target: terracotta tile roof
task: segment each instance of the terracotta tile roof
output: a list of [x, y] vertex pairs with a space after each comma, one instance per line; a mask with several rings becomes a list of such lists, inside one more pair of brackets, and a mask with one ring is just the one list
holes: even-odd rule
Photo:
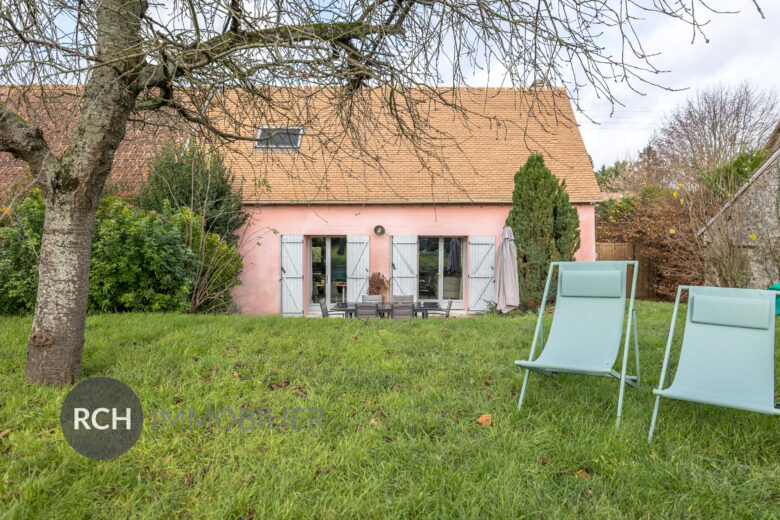
[[[182, 141], [190, 135], [190, 126], [179, 126], [174, 130], [171, 126], [172, 120], [151, 115], [143, 122], [130, 122], [127, 126], [125, 139], [120, 145], [115, 155], [112, 171], [108, 183], [116, 185], [121, 192], [133, 192], [143, 180], [146, 173], [147, 162], [159, 145], [170, 137]], [[76, 121], [78, 97], [78, 90], [74, 88], [61, 88], [56, 91], [48, 90], [43, 98], [40, 94], [40, 89], [30, 89], [23, 104], [15, 95], [8, 95], [8, 89], [0, 89], [0, 100], [40, 126], [49, 145], [56, 156], [61, 156]], [[33, 181], [25, 162], [12, 158], [10, 153], [0, 152], [0, 201], [11, 191], [14, 186], [27, 185]]]
[[[245, 201], [261, 203], [392, 203], [430, 202], [443, 203], [482, 202], [511, 202], [514, 175], [532, 152], [542, 152], [547, 165], [558, 178], [565, 180], [571, 201], [592, 202], [602, 198], [565, 89], [457, 89], [465, 113], [458, 112], [442, 103], [429, 101], [415, 107], [429, 126], [420, 130], [436, 136], [422, 151], [398, 136], [389, 113], [378, 110], [356, 126], [361, 145], [338, 137], [344, 133], [340, 114], [319, 90], [310, 96], [300, 90], [291, 96], [305, 99], [283, 117], [267, 115], [262, 108], [227, 97], [215, 101], [211, 116], [219, 121], [219, 111], [232, 113], [223, 118], [222, 129], [235, 131], [239, 125], [247, 132], [268, 124], [306, 127], [300, 151], [280, 150], [255, 150], [252, 142], [238, 141], [225, 148], [225, 156], [241, 183]], [[370, 100], [360, 110], [369, 110], [377, 100]], [[231, 118], [233, 113], [241, 115], [237, 120]]]
[[[510, 202], [514, 175], [532, 152], [542, 152], [552, 173], [567, 182], [567, 190], [575, 203], [602, 199], [565, 89], [522, 90], [518, 89], [458, 89], [455, 93], [465, 110], [460, 113], [440, 103], [429, 102], [415, 108], [429, 126], [415, 130], [433, 136], [418, 147], [398, 135], [389, 112], [378, 110], [352, 130], [359, 134], [355, 142], [343, 136], [342, 115], [321, 92], [311, 98], [271, 88], [274, 106], [285, 105], [276, 98], [286, 96], [299, 109], [265, 114], [262, 105], [245, 106], [234, 96], [212, 101], [213, 111], [228, 110], [222, 129], [251, 132], [263, 124], [302, 125], [305, 129], [300, 152], [255, 150], [251, 142], [241, 141], [225, 146], [224, 152], [240, 183], [247, 203], [315, 203]], [[127, 136], [118, 149], [109, 182], [131, 192], [145, 177], [147, 160], [162, 141], [171, 136], [184, 141], [192, 128], [183, 125], [173, 130], [167, 125], [128, 123]], [[45, 137], [57, 155], [61, 153], [75, 121], [76, 96], [70, 95], [46, 103], [46, 109], [25, 116], [42, 126]], [[31, 180], [24, 163], [0, 152], [0, 194], [6, 193], [12, 185]]]

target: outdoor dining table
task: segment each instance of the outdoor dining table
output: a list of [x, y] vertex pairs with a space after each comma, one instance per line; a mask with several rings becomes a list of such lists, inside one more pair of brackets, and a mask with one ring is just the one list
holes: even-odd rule
[[[414, 310], [415, 316], [420, 315], [424, 319], [428, 319], [428, 312], [432, 310], [442, 310], [442, 309], [438, 302], [418, 302], [414, 304]], [[338, 302], [331, 307], [331, 310], [343, 312], [345, 317], [354, 317], [356, 309], [356, 302]], [[377, 315], [380, 317], [391, 317], [392, 307], [393, 303], [382, 303], [377, 305]]]
[[385, 317], [390, 317], [392, 309], [392, 304], [390, 303], [381, 303], [383, 304], [378, 304], [377, 309], [377, 314], [380, 318]]
[[439, 304], [436, 300], [435, 302], [427, 302], [415, 303], [414, 308], [415, 315], [419, 313], [423, 319], [427, 319], [429, 317], [428, 312], [432, 310], [443, 310]]
[[[420, 315], [424, 319], [428, 319], [428, 312], [431, 310], [442, 310], [438, 302], [415, 302], [413, 308], [415, 316]], [[377, 309], [377, 314], [381, 317], [385, 316], [389, 317], [391, 316], [393, 303], [384, 303], [382, 304], [378, 304]]]
[[339, 302], [334, 305], [331, 309], [332, 310], [344, 313], [345, 318], [352, 317], [355, 315], [356, 308], [356, 304], [353, 302]]

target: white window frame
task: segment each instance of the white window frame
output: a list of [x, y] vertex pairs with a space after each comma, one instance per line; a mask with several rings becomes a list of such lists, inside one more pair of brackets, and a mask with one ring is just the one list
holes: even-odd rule
[[[418, 238], [418, 254], [417, 259], [418, 265], [417, 269], [418, 273], [418, 283], [416, 289], [416, 299], [421, 302], [444, 301], [443, 295], [444, 251], [444, 239], [458, 238], [461, 242], [461, 248], [460, 252], [461, 258], [461, 285], [460, 289], [461, 299], [453, 299], [453, 308], [457, 309], [461, 309], [465, 308], [465, 293], [466, 265], [465, 265], [467, 237], [451, 235], [449, 236], [427, 235], [420, 235]], [[420, 270], [419, 261], [419, 243], [420, 239], [430, 239], [432, 238], [438, 238], [438, 259], [437, 282], [437, 298], [431, 299], [421, 299], [419, 292], [419, 274]]]
[[[305, 128], [302, 126], [273, 126], [270, 125], [258, 127], [256, 138], [254, 145], [254, 150], [300, 150], [301, 143]], [[293, 135], [297, 134], [297, 142], [292, 146], [276, 146], [268, 144], [268, 140], [260, 138], [263, 130], [285, 130], [284, 134]]]
[[[319, 303], [311, 303], [313, 278], [312, 265], [312, 239], [317, 238], [321, 238], [325, 239], [325, 250], [323, 253], [326, 259], [326, 276], [325, 293], [326, 303], [329, 307], [334, 304], [331, 301], [331, 270], [332, 266], [331, 261], [331, 253], [332, 247], [331, 240], [335, 238], [343, 238], [348, 241], [347, 235], [307, 235], [304, 242], [307, 249], [306, 259], [307, 263], [307, 288], [305, 294], [307, 309], [307, 314], [315, 314], [321, 311]], [[345, 286], [344, 301], [349, 301], [348, 287]]]

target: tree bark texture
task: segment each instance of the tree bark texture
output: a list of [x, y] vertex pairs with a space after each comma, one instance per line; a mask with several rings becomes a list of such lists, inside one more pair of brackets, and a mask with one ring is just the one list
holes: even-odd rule
[[[42, 161], [38, 168], [31, 168], [43, 192], [46, 209], [39, 264], [39, 283], [33, 324], [28, 344], [26, 376], [30, 382], [55, 385], [72, 384], [79, 375], [83, 345], [89, 283], [91, 246], [95, 214], [106, 179], [110, 173], [115, 152], [125, 135], [126, 125], [138, 95], [134, 82], [140, 69], [141, 58], [137, 52], [140, 42], [139, 23], [147, 3], [139, 1], [102, 0], [97, 4], [98, 54], [114, 59], [111, 64], [95, 66], [85, 86], [78, 119], [63, 156]], [[121, 59], [128, 52], [130, 57]]]

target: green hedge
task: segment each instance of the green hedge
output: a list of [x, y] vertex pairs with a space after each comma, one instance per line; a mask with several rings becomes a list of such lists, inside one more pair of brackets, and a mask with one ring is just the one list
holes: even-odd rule
[[[110, 197], [102, 200], [97, 212], [93, 239], [88, 307], [90, 312], [116, 312], [183, 311], [190, 310], [194, 289], [198, 287], [196, 311], [227, 311], [230, 303], [229, 289], [237, 284], [242, 262], [234, 246], [221, 240], [218, 236], [208, 233], [202, 249], [199, 233], [188, 233], [193, 220], [188, 208], [174, 212], [168, 205], [162, 213], [134, 209], [121, 199]], [[39, 191], [35, 192], [14, 206], [10, 215], [6, 215], [0, 228], [0, 315], [28, 314], [34, 310], [38, 281], [37, 262], [44, 220], [44, 204]], [[211, 274], [204, 283], [204, 272]], [[211, 297], [208, 290], [216, 291]]]
[[34, 309], [38, 282], [38, 270], [37, 256], [40, 249], [44, 218], [44, 205], [38, 191], [12, 208], [4, 208], [0, 228], [0, 314], [10, 315], [31, 313]]
[[110, 197], [102, 202], [97, 215], [92, 251], [89, 300], [89, 310], [103, 312], [144, 311], [185, 311], [189, 305], [189, 295], [192, 284], [195, 254], [186, 246], [186, 238], [176, 217], [169, 214], [152, 212], [147, 213], [130, 207], [123, 201]]

